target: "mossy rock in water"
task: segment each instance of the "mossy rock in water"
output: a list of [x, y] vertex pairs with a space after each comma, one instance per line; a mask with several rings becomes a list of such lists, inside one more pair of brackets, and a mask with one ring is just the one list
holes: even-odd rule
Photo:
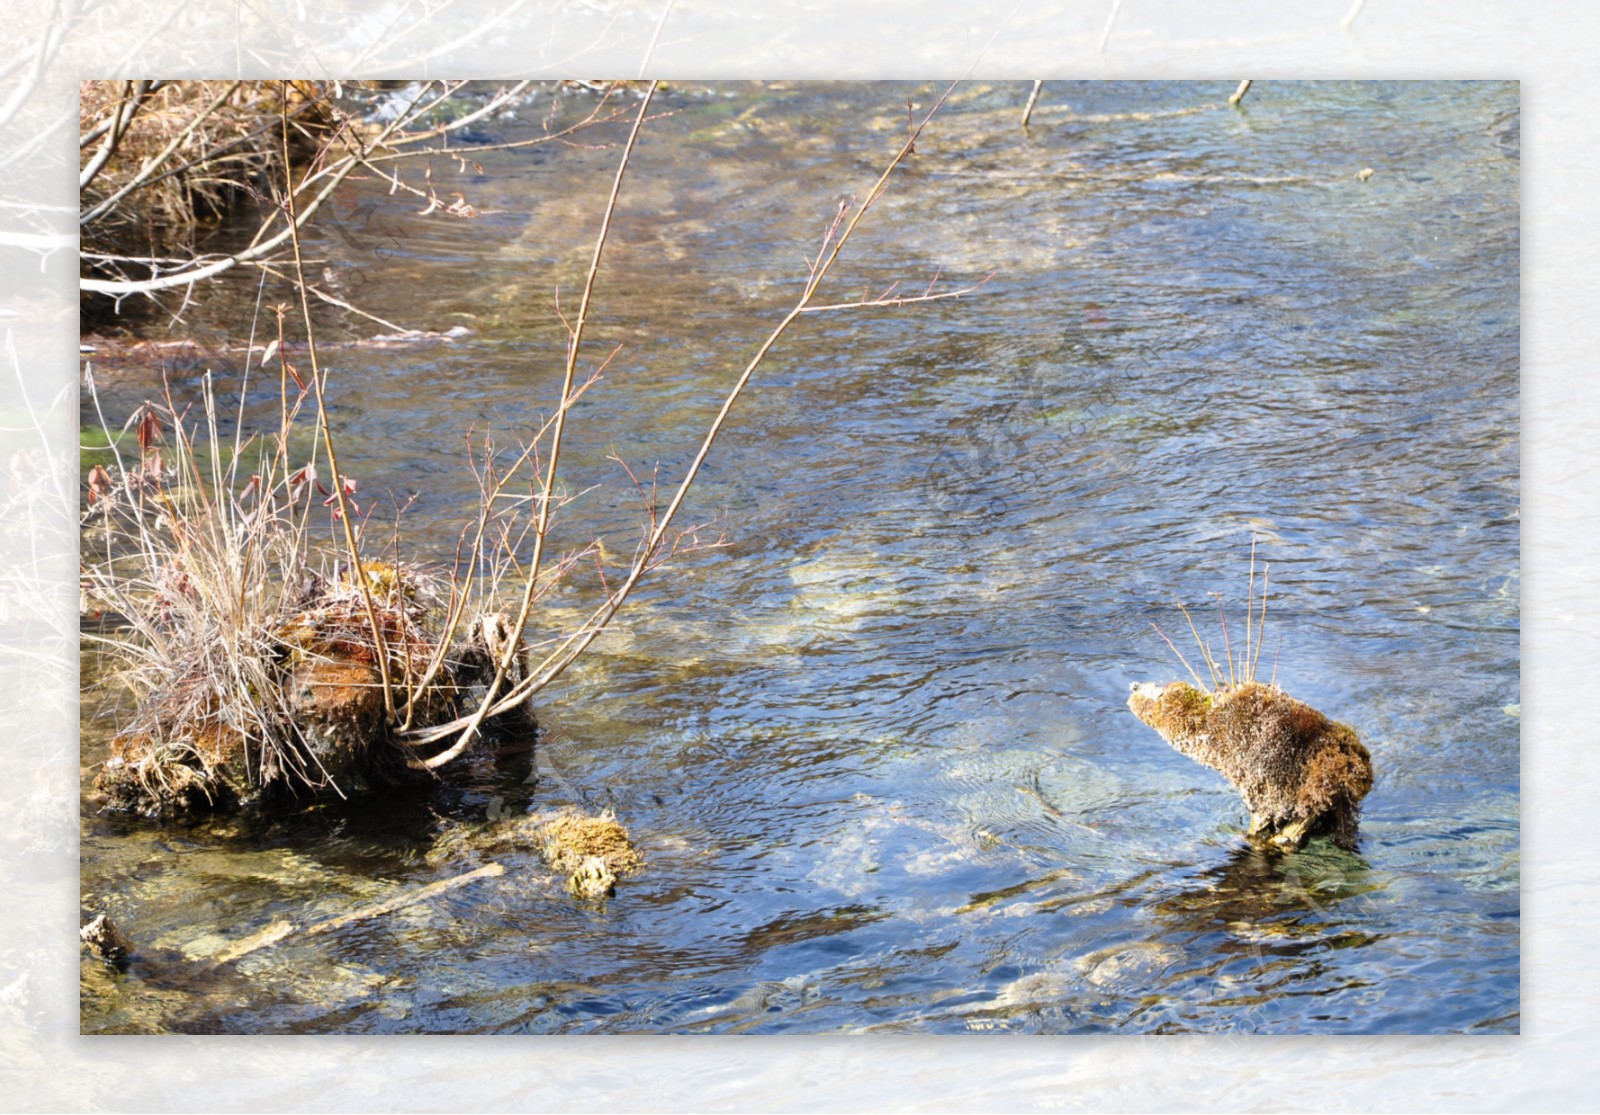
[[1360, 803], [1373, 785], [1371, 756], [1354, 731], [1272, 686], [1252, 681], [1207, 692], [1185, 682], [1134, 684], [1128, 704], [1131, 711], [1180, 752], [1221, 773], [1239, 790], [1252, 815], [1249, 835], [1282, 849], [1297, 849], [1313, 836], [1327, 833], [1340, 848], [1355, 848]]
[[609, 811], [593, 817], [569, 810], [549, 818], [534, 818], [536, 839], [542, 856], [556, 871], [568, 874], [567, 890], [576, 897], [597, 898], [611, 893], [619, 876], [631, 875], [642, 869], [644, 862], [626, 830]]
[[427, 857], [430, 862], [443, 862], [468, 854], [475, 856], [499, 856], [516, 849], [534, 849], [554, 871], [567, 875], [566, 890], [578, 898], [601, 898], [613, 892], [618, 878], [635, 874], [644, 867], [644, 860], [628, 833], [609, 811], [590, 816], [573, 809], [556, 813], [527, 816], [483, 826], [465, 826], [454, 828], [441, 837]]
[[199, 673], [149, 697], [130, 726], [112, 739], [110, 757], [95, 781], [108, 806], [156, 817], [184, 819], [257, 801], [274, 788], [336, 788], [339, 794], [367, 791], [377, 782], [391, 781], [404, 762], [386, 731], [382, 682], [378, 670], [367, 662], [308, 657], [289, 669], [280, 684], [282, 709], [295, 728], [294, 745], [272, 749], [228, 722], [218, 698], [210, 694], [194, 696], [207, 682]]
[[111, 740], [110, 754], [93, 783], [107, 808], [140, 813], [151, 817], [186, 818], [248, 802], [258, 793], [249, 774], [252, 756], [244, 734], [209, 718], [201, 717], [177, 733], [161, 717], [151, 715], [148, 701], [140, 719]]

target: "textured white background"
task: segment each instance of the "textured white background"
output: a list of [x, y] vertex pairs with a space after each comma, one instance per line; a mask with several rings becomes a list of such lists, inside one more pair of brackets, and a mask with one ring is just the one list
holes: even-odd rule
[[[1065, 4], [928, 0], [813, 0], [776, 7], [668, 0], [408, 0], [234, 4], [196, 0], [9, 0], [0, 68], [0, 460], [0, 862], [0, 1105], [15, 1110], [545, 1110], [1591, 1109], [1598, 966], [1590, 941], [1597, 905], [1596, 769], [1597, 559], [1593, 437], [1600, 399], [1589, 365], [1600, 351], [1592, 283], [1597, 249], [1595, 66], [1600, 6], [1477, 0], [1182, 3], [1150, 0]], [[1405, 1039], [969, 1038], [88, 1039], [77, 1036], [75, 529], [76, 475], [75, 117], [79, 77], [634, 76], [660, 26], [648, 73], [668, 78], [889, 77], [1086, 78], [1518, 77], [1523, 87], [1524, 244], [1523, 355], [1525, 884], [1523, 1037]]]

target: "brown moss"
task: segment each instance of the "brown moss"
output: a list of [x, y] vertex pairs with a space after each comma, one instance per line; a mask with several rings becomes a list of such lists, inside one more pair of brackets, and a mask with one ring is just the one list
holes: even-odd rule
[[109, 758], [96, 776], [94, 787], [109, 808], [142, 813], [154, 817], [188, 817], [231, 805], [250, 795], [250, 752], [245, 734], [221, 721], [213, 694], [199, 692], [198, 678], [186, 681], [147, 700], [129, 724], [111, 740]]
[[535, 836], [542, 856], [554, 869], [568, 875], [567, 890], [578, 898], [599, 898], [613, 891], [618, 877], [635, 874], [645, 863], [624, 828], [608, 810], [596, 817], [568, 811], [536, 823]]
[[1208, 695], [1186, 682], [1134, 685], [1128, 707], [1179, 751], [1221, 773], [1238, 789], [1252, 815], [1251, 833], [1285, 847], [1297, 847], [1312, 835], [1327, 832], [1341, 847], [1354, 848], [1360, 803], [1372, 785], [1371, 756], [1352, 729], [1325, 716], [1274, 686], [1252, 682], [1220, 689]]
[[595, 817], [575, 812], [566, 812], [541, 822], [536, 832], [542, 856], [558, 871], [573, 871], [588, 857], [600, 857], [612, 871], [620, 875], [633, 874], [643, 867], [644, 861], [624, 828], [609, 811]]
[[373, 666], [357, 661], [318, 659], [304, 663], [293, 673], [290, 684], [292, 714], [321, 775], [342, 786], [366, 786], [372, 750], [383, 734], [385, 713], [381, 676]]

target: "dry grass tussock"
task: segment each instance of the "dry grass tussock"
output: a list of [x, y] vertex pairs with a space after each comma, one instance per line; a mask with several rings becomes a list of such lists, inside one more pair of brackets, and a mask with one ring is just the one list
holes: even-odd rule
[[[119, 436], [108, 430], [116, 461], [89, 471], [82, 535], [81, 584], [84, 610], [104, 621], [85, 637], [99, 645], [115, 676], [138, 694], [139, 706], [118, 736], [105, 788], [115, 803], [151, 812], [188, 812], [281, 789], [349, 789], [386, 770], [397, 772], [412, 758], [391, 730], [409, 720], [430, 723], [459, 712], [469, 680], [483, 665], [484, 650], [467, 613], [476, 601], [453, 584], [448, 572], [399, 561], [349, 560], [336, 549], [314, 542], [315, 528], [339, 512], [313, 458], [292, 466], [289, 457], [299, 405], [285, 397], [284, 425], [273, 438], [227, 441], [218, 435], [215, 398], [207, 380], [201, 417], [189, 418], [170, 399], [143, 404]], [[342, 477], [346, 508], [359, 514], [356, 482]]]
[[[1224, 653], [1220, 659], [1210, 644], [1201, 635], [1187, 607], [1178, 604], [1198, 647], [1211, 681], [1209, 687], [1174, 643], [1157, 624], [1151, 625], [1178, 658], [1202, 693], [1214, 694], [1221, 689], [1255, 683], [1264, 635], [1270, 582], [1270, 563], [1263, 568], [1260, 600], [1256, 599], [1256, 540], [1252, 537], [1243, 646], [1236, 651], [1220, 593], [1212, 593], [1218, 604]], [[1271, 679], [1267, 685], [1276, 687], [1276, 659]]]

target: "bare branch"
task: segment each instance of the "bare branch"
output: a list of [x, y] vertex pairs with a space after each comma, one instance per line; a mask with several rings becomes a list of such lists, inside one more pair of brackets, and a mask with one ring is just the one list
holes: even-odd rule
[[323, 446], [328, 458], [334, 497], [337, 502], [347, 555], [351, 563], [353, 579], [359, 587], [373, 640], [382, 686], [386, 714], [390, 724], [398, 722], [386, 641], [373, 604], [371, 584], [363, 573], [359, 546], [355, 533], [345, 479], [340, 470], [324, 395], [325, 375], [319, 367], [299, 236], [300, 220], [295, 211], [295, 188], [289, 168], [288, 98], [286, 81], [280, 107], [286, 184], [285, 201], [297, 280], [296, 286], [307, 336], [310, 370], [318, 407], [318, 420]]
[[140, 110], [151, 91], [149, 81], [125, 82], [123, 93], [112, 111], [109, 128], [99, 149], [90, 159], [80, 173], [79, 186], [80, 193], [97, 177], [111, 157], [135, 116]]
[[802, 315], [825, 276], [866, 213], [882, 194], [891, 175], [909, 155], [915, 142], [956, 86], [950, 85], [911, 132], [867, 194], [841, 234], [834, 236], [842, 211], [829, 230], [824, 242], [832, 247], [821, 254], [801, 296], [752, 357], [729, 392], [665, 511], [661, 515], [624, 582], [592, 613], [586, 624], [574, 631], [495, 704], [486, 700], [474, 715], [419, 734], [419, 742], [441, 739], [459, 730], [463, 734], [451, 748], [427, 762], [434, 767], [461, 752], [470, 734], [484, 718], [511, 710], [559, 676], [606, 627], [641, 578], [652, 566], [652, 561], [728, 417], [751, 377], [791, 324]]
[[536, 515], [533, 555], [525, 579], [523, 597], [505, 649], [479, 708], [452, 746], [425, 762], [430, 768], [447, 763], [471, 743], [507, 676], [529, 618], [549, 524], [550, 498], [554, 490], [570, 394], [573, 388], [577, 360], [595, 283], [625, 173], [658, 83], [652, 81], [643, 98], [618, 166], [604, 213], [579, 307], [577, 321], [571, 328], [563, 377], [561, 404], [551, 436], [551, 447]]
[[889, 308], [959, 298], [975, 292], [993, 278], [997, 272], [992, 272], [977, 283], [956, 290], [934, 294], [890, 297], [886, 294], [875, 299], [803, 307], [801, 313], [818, 313], [861, 308]]

